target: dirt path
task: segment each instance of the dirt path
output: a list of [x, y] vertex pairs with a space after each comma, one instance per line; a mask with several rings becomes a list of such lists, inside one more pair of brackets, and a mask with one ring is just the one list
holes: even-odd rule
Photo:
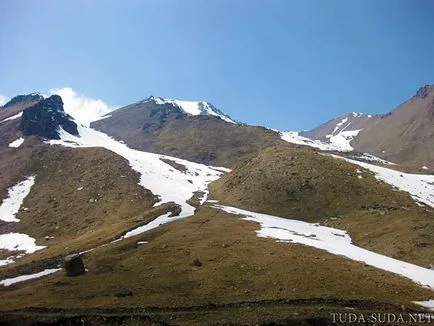
[[380, 302], [364, 300], [318, 299], [301, 299], [299, 300], [270, 300], [247, 302], [239, 302], [217, 305], [211, 304], [200, 306], [166, 308], [162, 307], [155, 307], [108, 309], [67, 309], [45, 308], [29, 308], [18, 311], [3, 312], [0, 316], [0, 325], [20, 325], [24, 326], [37, 325], [163, 325], [249, 325], [333, 325], [331, 313], [348, 312], [368, 314], [374, 312], [405, 313], [398, 306]]

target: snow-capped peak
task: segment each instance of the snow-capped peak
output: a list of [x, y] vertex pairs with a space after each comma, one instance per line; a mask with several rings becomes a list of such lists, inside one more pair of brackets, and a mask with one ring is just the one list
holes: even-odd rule
[[200, 115], [212, 115], [220, 117], [223, 120], [232, 123], [236, 124], [236, 122], [226, 115], [221, 111], [216, 108], [211, 104], [207, 102], [201, 101], [194, 101], [180, 100], [166, 99], [159, 97], [155, 97], [151, 96], [146, 100], [152, 101], [159, 105], [167, 104], [171, 104], [178, 107], [188, 114], [193, 116]]

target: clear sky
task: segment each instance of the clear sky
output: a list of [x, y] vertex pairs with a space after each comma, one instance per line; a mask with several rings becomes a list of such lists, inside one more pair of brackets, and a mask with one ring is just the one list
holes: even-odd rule
[[434, 1], [428, 0], [208, 0], [46, 0], [36, 1], [0, 0], [0, 94], [8, 96], [36, 91], [44, 93], [53, 88], [70, 87], [81, 94], [104, 101], [110, 105], [124, 105], [152, 95], [161, 97], [208, 101], [236, 119], [244, 122], [282, 129], [296, 130], [309, 129], [335, 116], [352, 111], [380, 113], [389, 111], [413, 95], [420, 86], [434, 82]]

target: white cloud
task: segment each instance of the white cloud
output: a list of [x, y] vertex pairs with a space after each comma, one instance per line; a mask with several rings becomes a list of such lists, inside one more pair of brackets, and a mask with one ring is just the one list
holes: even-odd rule
[[102, 100], [98, 99], [89, 98], [81, 94], [79, 94], [71, 88], [63, 88], [59, 89], [52, 89], [49, 91], [49, 95], [53, 95], [56, 94], [61, 96], [63, 101], [64, 105], [65, 112], [71, 115], [78, 122], [85, 125], [89, 125], [90, 122], [100, 119], [100, 117], [116, 109], [117, 107], [109, 105]]
[[9, 101], [9, 98], [5, 96], [0, 94], [0, 106], [4, 105], [5, 104]]

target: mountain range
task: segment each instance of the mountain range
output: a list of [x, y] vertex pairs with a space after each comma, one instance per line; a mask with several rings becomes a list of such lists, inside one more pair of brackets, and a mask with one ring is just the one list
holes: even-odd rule
[[[0, 108], [0, 299], [5, 303], [0, 309], [1, 322], [6, 325], [120, 324], [179, 325], [227, 324], [242, 325], [332, 325], [331, 312], [350, 310], [356, 313], [410, 313], [433, 309], [434, 269], [434, 128], [434, 86], [424, 86], [415, 95], [389, 114], [369, 115], [354, 112], [331, 120], [309, 131], [282, 131], [239, 123], [208, 102], [167, 99], [152, 96], [110, 112], [88, 126], [81, 124], [65, 111], [62, 96], [18, 95]], [[64, 257], [70, 255], [81, 259], [86, 267], [78, 276], [69, 276]]]
[[345, 143], [345, 138], [350, 149], [362, 152], [367, 152], [390, 161], [400, 164], [433, 167], [434, 157], [433, 129], [434, 121], [434, 86], [427, 85], [420, 88], [412, 98], [400, 105], [394, 110], [387, 114], [374, 116], [357, 113], [351, 113], [337, 118], [309, 131], [301, 132], [300, 135], [311, 139], [318, 140], [333, 144]]

